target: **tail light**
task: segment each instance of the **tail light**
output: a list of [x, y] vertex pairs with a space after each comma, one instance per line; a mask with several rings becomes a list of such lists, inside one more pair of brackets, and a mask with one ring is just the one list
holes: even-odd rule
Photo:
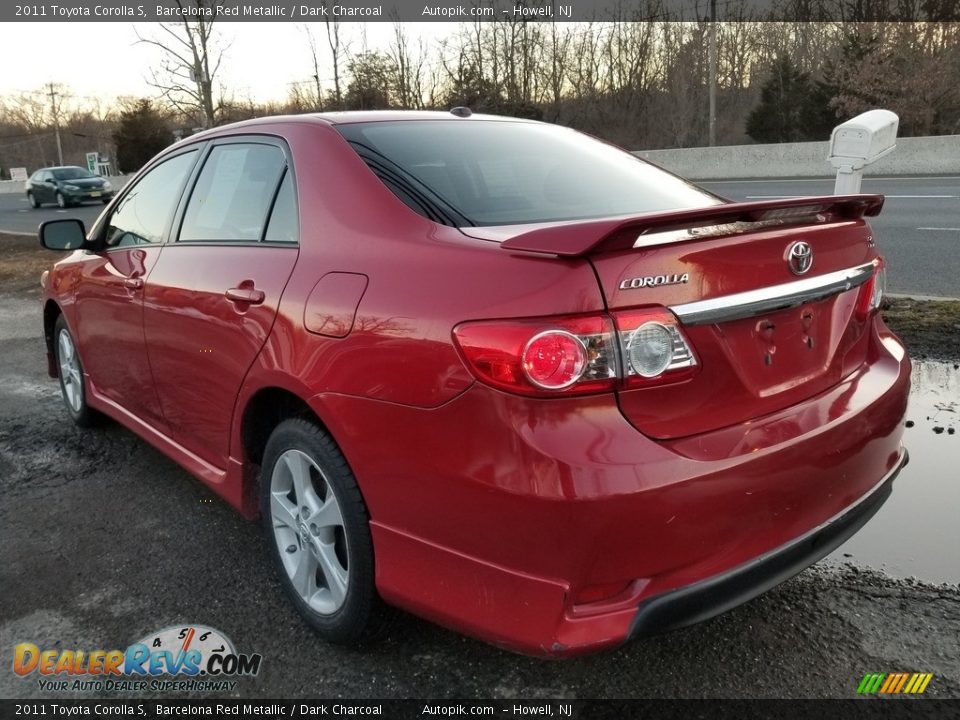
[[856, 307], [856, 315], [861, 320], [865, 320], [881, 307], [886, 285], [885, 262], [882, 258], [876, 258], [874, 271], [870, 278], [861, 286]]
[[454, 338], [469, 366], [480, 380], [497, 388], [526, 395], [545, 396], [596, 393], [623, 387], [671, 382], [685, 378], [695, 369], [696, 361], [675, 317], [665, 307], [616, 313], [613, 318], [605, 314], [520, 320], [468, 322], [454, 328]]
[[655, 307], [645, 309], [617, 312], [614, 316], [621, 343], [623, 360], [623, 378], [628, 387], [675, 382], [692, 376], [696, 369], [697, 363], [691, 347], [687, 341], [675, 316], [665, 308]]

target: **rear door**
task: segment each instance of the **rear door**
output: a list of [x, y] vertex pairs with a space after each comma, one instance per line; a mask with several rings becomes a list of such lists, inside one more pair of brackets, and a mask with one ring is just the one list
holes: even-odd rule
[[163, 410], [174, 439], [210, 463], [223, 467], [228, 456], [230, 428], [236, 398], [244, 377], [271, 330], [282, 293], [298, 256], [298, 224], [294, 174], [287, 147], [280, 141], [265, 137], [235, 137], [212, 142], [179, 220], [179, 229], [152, 271], [145, 290], [144, 331], [154, 377]]

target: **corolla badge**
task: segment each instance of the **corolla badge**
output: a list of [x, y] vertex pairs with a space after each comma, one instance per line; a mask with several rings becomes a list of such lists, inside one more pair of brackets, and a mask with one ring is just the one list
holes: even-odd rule
[[619, 290], [634, 289], [664, 285], [680, 284], [689, 282], [689, 273], [682, 273], [684, 274], [659, 275], [631, 278], [627, 278], [622, 281], [619, 286]]
[[813, 252], [811, 246], [806, 242], [802, 241], [798, 241], [790, 245], [787, 251], [787, 262], [790, 269], [794, 274], [799, 275], [805, 274], [812, 267], [813, 259]]

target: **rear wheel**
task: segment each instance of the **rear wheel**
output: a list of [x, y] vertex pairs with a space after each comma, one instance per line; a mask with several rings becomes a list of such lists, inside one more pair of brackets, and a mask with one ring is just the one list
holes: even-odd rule
[[35, 196], [32, 192], [28, 192], [27, 197], [32, 208], [36, 209], [40, 207], [40, 203], [37, 200]]
[[353, 475], [332, 438], [315, 424], [303, 419], [288, 419], [279, 424], [269, 438], [264, 455], [261, 485], [261, 514], [269, 548], [285, 590], [304, 619], [327, 641], [346, 644], [356, 642], [366, 635], [380, 603], [375, 591], [373, 549], [367, 510]]
[[87, 405], [84, 377], [82, 364], [73, 338], [62, 314], [55, 323], [54, 336], [54, 350], [62, 396], [69, 415], [78, 426], [87, 427], [94, 425], [102, 417], [98, 412]]

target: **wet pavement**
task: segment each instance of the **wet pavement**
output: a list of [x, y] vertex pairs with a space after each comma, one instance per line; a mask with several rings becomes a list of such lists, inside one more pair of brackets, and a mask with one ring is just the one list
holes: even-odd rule
[[904, 442], [910, 454], [910, 461], [895, 481], [891, 497], [863, 529], [829, 557], [827, 561], [877, 569], [892, 577], [913, 578], [932, 583], [960, 583], [960, 430], [960, 370], [954, 362], [919, 361], [914, 363]]

